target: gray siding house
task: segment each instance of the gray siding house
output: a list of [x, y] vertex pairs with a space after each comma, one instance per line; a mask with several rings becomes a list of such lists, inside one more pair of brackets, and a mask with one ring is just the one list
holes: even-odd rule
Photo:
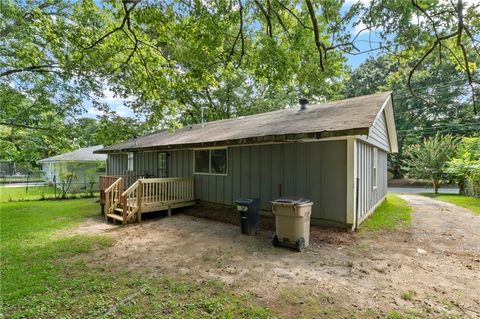
[[108, 154], [106, 174], [114, 176], [134, 175], [148, 177], [188, 177], [194, 179], [194, 193], [196, 201], [218, 204], [231, 207], [236, 199], [245, 197], [260, 198], [262, 211], [271, 211], [271, 201], [279, 197], [298, 196], [309, 198], [314, 202], [311, 219], [312, 224], [356, 228], [385, 198], [387, 191], [387, 153], [397, 152], [397, 145], [391, 93], [387, 92], [315, 105], [309, 105], [305, 108], [289, 108], [277, 111], [183, 127], [173, 132], [161, 131], [98, 150], [95, 153]]

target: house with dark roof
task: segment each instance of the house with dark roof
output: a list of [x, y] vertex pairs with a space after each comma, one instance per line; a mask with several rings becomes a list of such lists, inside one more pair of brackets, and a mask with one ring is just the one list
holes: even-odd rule
[[[113, 176], [172, 177], [190, 179], [192, 191], [187, 190], [188, 201], [219, 204], [230, 208], [238, 198], [260, 198], [262, 211], [271, 211], [271, 201], [281, 197], [299, 196], [313, 200], [311, 224], [355, 228], [385, 199], [387, 191], [387, 154], [398, 151], [391, 93], [386, 92], [325, 103], [308, 105], [304, 100], [301, 106], [265, 113], [186, 126], [172, 132], [163, 130], [94, 151], [98, 154], [107, 154], [107, 175]], [[144, 186], [141, 194], [161, 197], [154, 186]]]
[[63, 174], [67, 172], [71, 172], [75, 174], [75, 178], [71, 188], [72, 191], [77, 191], [84, 187], [93, 180], [97, 183], [99, 176], [104, 174], [104, 172], [107, 155], [103, 154], [94, 154], [94, 152], [103, 148], [103, 145], [97, 145], [78, 149], [74, 151], [61, 154], [40, 160], [38, 164], [41, 164], [43, 174], [46, 181], [53, 184], [60, 186]]

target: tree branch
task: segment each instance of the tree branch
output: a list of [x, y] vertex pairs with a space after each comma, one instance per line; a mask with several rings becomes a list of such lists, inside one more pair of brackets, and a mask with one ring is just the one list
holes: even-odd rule
[[256, 5], [260, 10], [264, 16], [266, 20], [267, 24], [267, 34], [271, 37], [273, 37], [272, 24], [270, 15], [267, 12], [264, 7], [260, 4], [258, 0], [254, 0], [254, 2]]
[[136, 6], [139, 2], [134, 2], [133, 5], [128, 8], [127, 1], [123, 0], [124, 17], [120, 25], [111, 30], [95, 41], [89, 46], [84, 49], [87, 50], [92, 49], [104, 40], [113, 34], [123, 29], [128, 22], [129, 24], [130, 17], [130, 13]]
[[[324, 43], [320, 40], [319, 28], [318, 27], [318, 22], [316, 18], [315, 10], [311, 1], [312, 0], [305, 0], [306, 3], [308, 8], [309, 13], [313, 27], [314, 36], [315, 40], [315, 44], [319, 53], [319, 57], [320, 65], [321, 70], [324, 71], [323, 58], [327, 59], [326, 58], [326, 47]], [[322, 54], [322, 50], [323, 48], [323, 52]], [[321, 55], [324, 54], [324, 56]]]
[[0, 72], [0, 77], [2, 77], [17, 73], [26, 72], [51, 72], [60, 74], [62, 73], [53, 69], [58, 68], [58, 64], [45, 64], [43, 65], [36, 65], [25, 67], [8, 70], [1, 73]]
[[28, 125], [24, 124], [15, 123], [7, 122], [0, 121], [0, 125], [4, 125], [7, 126], [24, 128], [38, 130], [55, 131], [54, 129], [50, 128], [35, 126]]
[[276, 0], [277, 3], [284, 9], [292, 15], [303, 28], [308, 29], [313, 31], [314, 30], [310, 27], [305, 25], [299, 17], [290, 9], [281, 2], [282, 1]]

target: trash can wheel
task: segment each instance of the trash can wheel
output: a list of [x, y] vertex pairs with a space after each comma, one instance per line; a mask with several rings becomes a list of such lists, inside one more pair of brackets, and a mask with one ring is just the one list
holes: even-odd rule
[[276, 234], [274, 234], [272, 238], [272, 245], [275, 247], [279, 246], [279, 242], [278, 238]]
[[305, 242], [304, 238], [300, 238], [296, 243], [296, 247], [299, 252], [302, 252], [304, 250], [305, 246]]

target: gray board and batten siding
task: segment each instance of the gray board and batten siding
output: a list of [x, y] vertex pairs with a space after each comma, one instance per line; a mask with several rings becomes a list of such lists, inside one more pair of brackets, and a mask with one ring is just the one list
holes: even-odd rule
[[[196, 199], [201, 201], [232, 206], [235, 200], [243, 197], [254, 198], [260, 198], [262, 210], [271, 211], [271, 201], [280, 197], [291, 196], [303, 196], [313, 201], [312, 224], [317, 224], [333, 226], [346, 226], [346, 194], [347, 174], [345, 169], [346, 165], [346, 140], [333, 141], [277, 144], [229, 147], [227, 154], [227, 175], [199, 174], [194, 174], [193, 169], [194, 150], [181, 150], [168, 152], [168, 176], [177, 177], [195, 177], [195, 193]], [[158, 163], [158, 152], [137, 152], [134, 156], [134, 169], [137, 175], [156, 175]], [[123, 175], [122, 170], [125, 166], [127, 154], [109, 154], [108, 175]], [[114, 164], [118, 161], [123, 164]]]
[[373, 145], [374, 146], [384, 150], [385, 151], [390, 152], [391, 146], [389, 141], [388, 130], [385, 113], [386, 112], [382, 111], [370, 129], [368, 135], [361, 135], [360, 138], [362, 140]]
[[[357, 219], [356, 224], [359, 225], [368, 215], [382, 200], [387, 195], [387, 152], [377, 148], [375, 152], [375, 147], [361, 141], [357, 140], [356, 148], [357, 152], [356, 160], [357, 184], [357, 201], [356, 206]], [[376, 165], [377, 175], [375, 178], [374, 167], [375, 156], [376, 158]], [[374, 180], [376, 177], [376, 183]]]

